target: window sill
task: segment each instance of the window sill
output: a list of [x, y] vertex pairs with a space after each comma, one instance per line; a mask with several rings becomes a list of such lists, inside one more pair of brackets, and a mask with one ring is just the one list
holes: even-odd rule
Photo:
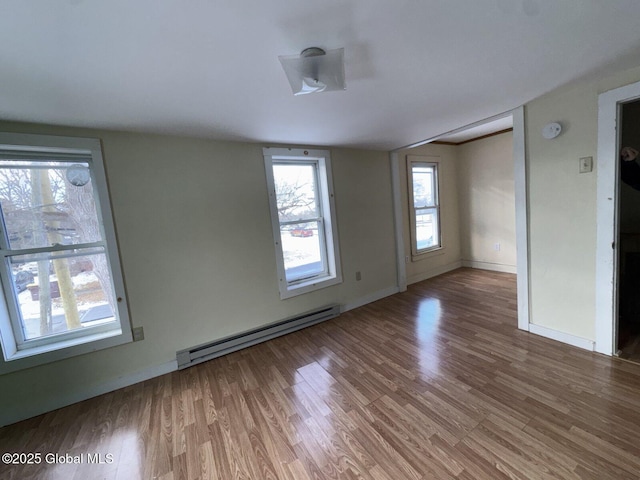
[[446, 252], [445, 247], [441, 246], [421, 253], [413, 254], [411, 258], [412, 262], [416, 262], [445, 254]]
[[341, 283], [342, 283], [342, 279], [340, 275], [335, 275], [331, 276], [325, 276], [314, 278], [305, 282], [292, 285], [281, 285], [280, 294], [280, 299], [286, 299], [317, 290]]
[[21, 370], [63, 359], [127, 343], [134, 341], [130, 331], [123, 331], [118, 329], [108, 331], [66, 340], [46, 345], [16, 350], [11, 354], [7, 355], [4, 361], [0, 363], [0, 374], [4, 374]]

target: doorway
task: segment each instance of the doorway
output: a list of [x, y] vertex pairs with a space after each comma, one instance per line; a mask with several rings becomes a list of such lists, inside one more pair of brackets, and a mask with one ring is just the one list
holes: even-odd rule
[[618, 224], [619, 252], [617, 261], [618, 281], [618, 305], [617, 314], [618, 324], [615, 350], [621, 358], [640, 362], [640, 152], [640, 99], [620, 105], [618, 122], [620, 126], [619, 131], [620, 168], [618, 195]]
[[[468, 135], [470, 131], [476, 136], [480, 136], [477, 129], [486, 128], [488, 125], [508, 117], [513, 131], [513, 154], [515, 206], [515, 227], [518, 323], [518, 328], [526, 331], [530, 330], [529, 315], [529, 275], [527, 199], [525, 152], [525, 124], [524, 107], [519, 107], [513, 110], [411, 145], [394, 150], [390, 154], [394, 207], [396, 248], [396, 257], [398, 276], [398, 291], [404, 291], [407, 287], [407, 269], [406, 265], [409, 260], [405, 245], [405, 235], [403, 220], [403, 202], [400, 183], [407, 180], [400, 178], [400, 160], [398, 152], [436, 141], [448, 140], [463, 141], [458, 135]], [[493, 134], [500, 129], [494, 129]], [[501, 248], [493, 246], [497, 250]]]
[[[640, 268], [634, 267], [639, 261], [634, 253], [634, 231], [638, 228], [630, 225], [635, 194], [621, 180], [621, 148], [625, 146], [623, 142], [635, 142], [636, 133], [625, 134], [623, 124], [628, 123], [627, 129], [634, 130], [633, 116], [638, 107], [634, 104], [640, 100], [640, 82], [635, 83], [599, 94], [598, 103], [597, 199], [596, 291], [596, 336], [595, 351], [608, 355], [616, 355], [621, 353], [620, 346], [630, 347], [633, 342], [633, 332], [636, 328], [633, 320], [634, 302], [632, 298], [635, 292], [633, 284], [639, 277], [632, 272], [640, 272]], [[630, 105], [626, 112], [629, 118], [625, 120], [624, 116], [626, 105]]]

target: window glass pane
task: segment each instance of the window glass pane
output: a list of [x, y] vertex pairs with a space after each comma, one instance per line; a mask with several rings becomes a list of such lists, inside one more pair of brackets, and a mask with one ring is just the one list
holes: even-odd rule
[[426, 209], [422, 210], [416, 211], [416, 244], [417, 250], [420, 250], [432, 247], [438, 245], [439, 234], [438, 233], [438, 226], [437, 209]]
[[321, 251], [322, 245], [321, 238], [323, 235], [319, 222], [314, 221], [281, 226], [280, 230], [284, 261], [285, 273], [287, 282], [308, 278], [324, 272], [325, 268]]
[[26, 161], [15, 162], [9, 161], [0, 161], [0, 203], [8, 236], [10, 249], [24, 249], [50, 246], [56, 244], [66, 245], [97, 242], [102, 240], [101, 228], [96, 211], [93, 188], [87, 163], [77, 163]]
[[273, 164], [273, 170], [279, 219], [282, 222], [318, 218], [319, 214], [317, 195], [315, 168], [315, 164], [308, 164], [304, 165], [296, 164]]
[[436, 202], [435, 195], [434, 168], [425, 166], [413, 166], [412, 170], [413, 184], [414, 207], [416, 208], [428, 206], [435, 206]]
[[20, 324], [26, 340], [30, 340], [115, 321], [114, 314], [116, 309], [107, 259], [105, 253], [95, 253], [84, 255], [73, 255], [62, 258], [62, 251], [54, 255], [39, 254], [35, 262], [33, 256], [15, 256], [10, 259], [14, 288], [17, 294]]

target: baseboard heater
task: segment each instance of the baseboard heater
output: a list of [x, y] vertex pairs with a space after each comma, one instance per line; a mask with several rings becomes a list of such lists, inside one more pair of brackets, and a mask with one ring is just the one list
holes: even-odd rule
[[330, 305], [317, 310], [308, 312], [252, 330], [224, 338], [216, 341], [195, 346], [191, 348], [178, 351], [177, 356], [178, 369], [183, 369], [227, 354], [307, 327], [336, 317], [340, 314], [340, 305]]

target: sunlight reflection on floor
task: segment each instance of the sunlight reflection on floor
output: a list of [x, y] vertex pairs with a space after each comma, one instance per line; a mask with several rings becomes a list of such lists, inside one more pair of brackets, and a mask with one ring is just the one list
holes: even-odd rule
[[437, 336], [440, 330], [440, 324], [442, 315], [441, 304], [440, 300], [436, 298], [425, 298], [419, 302], [417, 318], [415, 320], [415, 329], [420, 348], [420, 361], [421, 373], [428, 377], [440, 374], [440, 352], [437, 347]]

